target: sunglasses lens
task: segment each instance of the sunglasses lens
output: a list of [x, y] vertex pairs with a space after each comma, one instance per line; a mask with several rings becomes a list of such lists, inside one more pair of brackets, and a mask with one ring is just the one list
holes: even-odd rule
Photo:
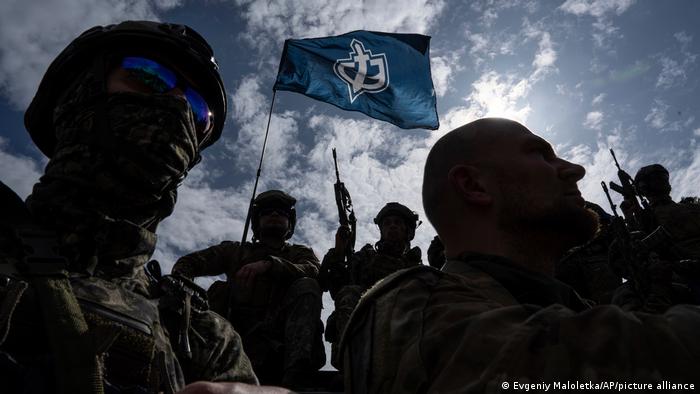
[[[125, 57], [122, 62], [121, 67], [129, 72], [131, 76], [147, 86], [157, 93], [165, 93], [179, 86], [177, 76], [173, 71], [157, 62], [150, 59], [139, 57]], [[204, 140], [204, 138], [209, 131], [212, 114], [204, 98], [197, 92], [189, 87], [184, 87], [184, 93], [194, 115], [200, 142]]]
[[291, 216], [288, 210], [281, 208], [265, 208], [260, 211], [261, 216], [267, 216], [276, 213], [281, 216], [287, 217]]
[[205, 132], [207, 132], [209, 128], [209, 124], [211, 117], [211, 113], [207, 104], [203, 97], [194, 90], [189, 87], [185, 89], [185, 95], [190, 105], [194, 115], [198, 130], [202, 130]]
[[158, 63], [149, 59], [138, 57], [125, 57], [122, 62], [122, 68], [130, 72], [130, 75], [154, 90], [156, 92], [163, 93], [173, 89], [177, 86], [177, 76], [170, 70]]

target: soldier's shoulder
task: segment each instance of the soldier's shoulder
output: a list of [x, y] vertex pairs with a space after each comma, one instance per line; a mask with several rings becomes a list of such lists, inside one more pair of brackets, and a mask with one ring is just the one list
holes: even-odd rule
[[363, 295], [361, 303], [369, 303], [387, 294], [405, 287], [415, 285], [428, 288], [436, 284], [446, 273], [430, 266], [422, 265], [413, 267], [397, 271], [379, 281]]
[[435, 287], [446, 273], [429, 266], [422, 265], [398, 271], [386, 277], [378, 282], [363, 295], [348, 321], [343, 338], [341, 347], [345, 346], [347, 340], [358, 332], [365, 323], [368, 316], [378, 315], [383, 319], [391, 319], [391, 316], [401, 315], [418, 310], [427, 303]]
[[694, 206], [700, 207], [700, 197], [694, 196], [686, 196], [688, 197], [683, 197], [679, 202], [679, 203]]
[[301, 244], [289, 244], [290, 251], [291, 250], [297, 252], [312, 252], [313, 254], [313, 249], [309, 246]]
[[[220, 243], [212, 245], [206, 248], [199, 251], [202, 252], [210, 250], [220, 252], [218, 253], [223, 253], [235, 250], [240, 246], [240, 242], [236, 241], [231, 241], [225, 240]], [[244, 243], [245, 246], [251, 246], [247, 243]]]

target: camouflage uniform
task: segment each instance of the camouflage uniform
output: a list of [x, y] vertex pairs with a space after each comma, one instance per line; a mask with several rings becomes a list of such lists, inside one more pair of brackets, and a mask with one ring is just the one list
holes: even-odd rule
[[[286, 243], [281, 249], [274, 249], [259, 242], [245, 244], [241, 250], [239, 242], [224, 241], [222, 243], [180, 258], [173, 268], [173, 272], [191, 277], [227, 274], [228, 282], [217, 281], [209, 290], [212, 308], [225, 315], [229, 314], [230, 320], [243, 339], [244, 346], [261, 381], [266, 384], [281, 384], [284, 373], [292, 369], [317, 370], [326, 362], [321, 336], [323, 328], [320, 321], [321, 303], [321, 294], [316, 278], [319, 271], [319, 262], [312, 249], [305, 246]], [[258, 276], [252, 289], [235, 286], [232, 280], [239, 269], [245, 265], [260, 260], [272, 261], [271, 268], [262, 275]]]
[[[326, 326], [326, 340], [332, 344], [332, 353], [331, 362], [337, 369], [342, 369], [342, 361], [339, 357], [338, 345], [348, 320], [364, 292], [376, 283], [394, 272], [422, 264], [420, 248], [416, 247], [409, 249], [410, 243], [414, 236], [418, 220], [418, 215], [405, 206], [396, 202], [390, 202], [383, 207], [374, 219], [375, 224], [380, 225], [386, 216], [397, 216], [402, 218], [405, 224], [406, 232], [406, 246], [402, 253], [390, 252], [384, 240], [380, 240], [375, 247], [368, 243], [359, 251], [354, 253], [347, 266], [349, 280], [347, 284], [341, 288], [334, 297], [335, 309], [328, 319]], [[324, 258], [323, 266], [343, 266], [344, 256], [332, 247]]]
[[616, 306], [589, 307], [567, 286], [551, 278], [523, 269], [500, 257], [466, 254], [459, 259], [448, 261], [441, 272], [427, 266], [404, 271], [386, 278], [364, 296], [353, 315], [341, 344], [348, 392], [389, 393], [412, 392], [468, 393], [503, 392], [502, 383], [526, 382], [530, 383], [623, 381], [630, 382], [698, 382], [700, 340], [695, 333], [700, 324], [700, 309], [694, 306], [676, 306], [662, 315], [623, 312]]
[[[335, 300], [335, 310], [328, 318], [326, 330], [326, 339], [332, 344], [332, 363], [337, 369], [342, 369], [342, 362], [339, 358], [338, 348], [339, 342], [346, 324], [363, 293], [378, 281], [395, 272], [403, 269], [422, 265], [420, 248], [414, 247], [402, 256], [397, 257], [382, 253], [370, 244], [366, 244], [362, 249], [354, 254], [349, 266], [351, 280], [349, 285], [344, 286], [339, 290]], [[324, 259], [338, 259], [342, 262], [343, 256], [339, 256], [335, 249], [331, 248]]]
[[[242, 349], [240, 337], [222, 317], [203, 308], [192, 308], [191, 319], [184, 319], [185, 301], [163, 296], [156, 283], [148, 280], [143, 268], [155, 249], [157, 224], [171, 213], [176, 199], [176, 186], [198, 159], [200, 150], [219, 138], [225, 116], [225, 101], [212, 105], [219, 116], [208, 144], [197, 137], [191, 108], [186, 101], [165, 94], [109, 93], [105, 90], [105, 51], [125, 47], [150, 53], [157, 43], [161, 53], [179, 52], [184, 60], [205, 52], [199, 74], [224, 94], [212, 57], [211, 49], [198, 34], [185, 26], [146, 22], [125, 22], [116, 26], [96, 27], [85, 32], [62, 52], [49, 68], [24, 118], [27, 129], [40, 150], [50, 158], [47, 169], [25, 204], [3, 184], [0, 194], [3, 221], [0, 225], [0, 380], [8, 392], [94, 393], [109, 392], [175, 392], [191, 380], [258, 382]], [[177, 337], [189, 338], [191, 353], [174, 342]]]
[[574, 288], [582, 297], [593, 301], [597, 304], [609, 304], [615, 291], [622, 283], [622, 278], [611, 269], [608, 260], [608, 254], [612, 236], [609, 228], [604, 228], [595, 238], [584, 245], [573, 248], [557, 263], [555, 277], [559, 280]]
[[670, 200], [651, 205], [658, 225], [663, 226], [670, 234], [674, 241], [672, 253], [682, 258], [689, 259], [700, 259], [700, 206], [695, 204], [683, 204], [674, 202]]

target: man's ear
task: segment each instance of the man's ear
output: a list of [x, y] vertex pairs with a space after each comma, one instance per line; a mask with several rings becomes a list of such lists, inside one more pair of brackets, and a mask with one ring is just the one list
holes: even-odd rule
[[449, 170], [448, 175], [448, 181], [457, 193], [461, 199], [471, 204], [482, 205], [488, 205], [492, 203], [493, 197], [486, 189], [480, 177], [480, 172], [476, 167], [467, 165], [456, 165]]

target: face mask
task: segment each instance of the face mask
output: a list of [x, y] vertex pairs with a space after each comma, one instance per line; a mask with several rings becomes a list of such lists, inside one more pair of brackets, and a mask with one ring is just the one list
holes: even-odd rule
[[[56, 133], [58, 142], [55, 152], [47, 167], [41, 184], [36, 186], [34, 196], [43, 186], [53, 189], [48, 202], [58, 206], [81, 204], [83, 208], [94, 210], [115, 219], [127, 219], [138, 225], [145, 225], [164, 218], [171, 213], [175, 200], [175, 189], [182, 180], [191, 166], [198, 161], [199, 155], [191, 112], [184, 100], [174, 96], [131, 93], [117, 93], [105, 97], [104, 104], [78, 107], [78, 103], [57, 109]], [[61, 201], [62, 196], [77, 201]]]
[[185, 101], [175, 96], [121, 93], [91, 100], [98, 104], [86, 105], [86, 100], [73, 100], [67, 105], [58, 107], [56, 111], [56, 134], [58, 143], [42, 177], [27, 200], [27, 206], [37, 219], [54, 227], [60, 234], [62, 247], [67, 255], [82, 261], [96, 255], [102, 263], [132, 266], [142, 263], [133, 256], [150, 256], [155, 246], [153, 231], [160, 221], [172, 213], [176, 199], [176, 187], [199, 157], [192, 116]]

